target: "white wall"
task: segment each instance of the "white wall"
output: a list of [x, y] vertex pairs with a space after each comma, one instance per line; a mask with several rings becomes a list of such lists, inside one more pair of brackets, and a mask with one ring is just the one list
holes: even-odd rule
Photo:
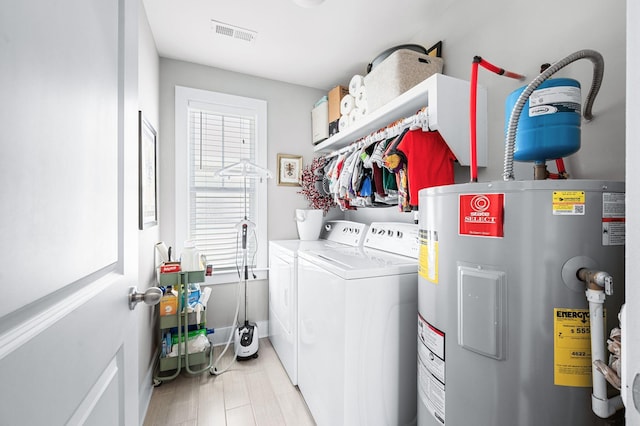
[[[582, 124], [582, 150], [565, 160], [569, 172], [573, 178], [624, 180], [625, 173], [624, 159], [625, 93], [625, 12], [623, 3], [592, 0], [538, 1], [532, 6], [531, 2], [499, 0], [492, 2], [453, 1], [434, 3], [432, 13], [424, 17], [424, 32], [410, 41], [429, 46], [442, 39], [446, 74], [468, 80], [473, 56], [478, 55], [499, 66], [527, 75], [527, 81], [521, 82], [501, 77], [480, 69], [479, 82], [488, 89], [489, 125], [489, 166], [479, 172], [480, 181], [501, 179], [503, 166], [504, 122], [504, 101], [510, 92], [527, 83], [537, 75], [540, 63], [556, 61], [575, 51], [587, 48], [597, 50], [604, 56], [605, 64], [604, 82], [593, 109], [595, 121]], [[310, 108], [325, 93], [317, 90], [169, 59], [160, 58], [160, 121], [162, 125], [160, 153], [160, 239], [175, 246], [173, 225], [174, 179], [173, 155], [174, 145], [174, 86], [179, 85], [263, 99], [268, 101], [268, 167], [275, 172], [277, 153], [304, 155], [305, 165], [313, 157], [313, 148], [310, 142]], [[295, 187], [278, 187], [275, 181], [270, 181], [268, 189], [268, 239], [297, 238], [292, 210], [307, 206]], [[213, 300], [223, 301], [222, 305], [215, 304], [208, 314], [208, 324], [213, 327], [229, 326], [233, 311], [230, 301], [235, 300], [235, 285], [214, 287]], [[362, 209], [345, 213], [346, 218], [360, 221], [387, 220], [413, 221], [413, 215], [400, 213], [394, 208], [380, 209]], [[265, 281], [250, 283], [250, 312], [254, 321], [267, 319], [268, 285]], [[570, 65], [556, 75], [578, 79], [583, 84], [583, 98], [591, 85], [592, 67], [590, 61], [582, 60]], [[515, 164], [516, 179], [530, 179], [532, 175], [530, 164]], [[469, 175], [464, 168], [459, 168], [456, 179], [460, 182]], [[331, 217], [340, 217], [343, 213], [333, 212]]]
[[[527, 76], [524, 82], [499, 76], [480, 67], [478, 83], [488, 89], [489, 167], [479, 169], [479, 181], [501, 180], [503, 171], [504, 145], [505, 100], [512, 91], [528, 83], [537, 76], [541, 63], [557, 61], [578, 50], [592, 49], [602, 53], [605, 63], [604, 80], [592, 110], [595, 118], [592, 122], [582, 122], [582, 150], [564, 160], [571, 178], [624, 180], [625, 103], [625, 8], [622, 2], [602, 2], [598, 0], [538, 1], [534, 3], [517, 0], [496, 0], [489, 2], [452, 0], [443, 2], [433, 2], [432, 10], [424, 19], [424, 31], [409, 42], [430, 46], [441, 40], [443, 44], [444, 74], [466, 80], [470, 79], [472, 59], [477, 55], [498, 66]], [[347, 218], [368, 223], [374, 220], [388, 220], [413, 221], [413, 214], [399, 213], [394, 209], [363, 209], [345, 214]], [[583, 100], [587, 95], [592, 79], [593, 67], [589, 60], [580, 60], [569, 65], [553, 76], [574, 78], [582, 84]], [[517, 180], [527, 180], [533, 177], [532, 163], [516, 163], [514, 167]], [[456, 182], [460, 183], [469, 181], [468, 167], [456, 166]], [[555, 162], [549, 162], [549, 171], [556, 172]], [[469, 104], [460, 105], [461, 110], [468, 110]], [[468, 122], [461, 122], [461, 126], [469, 126]]]
[[[603, 2], [599, 0], [541, 0], [534, 2], [519, 0], [494, 0], [490, 2], [451, 0], [433, 4], [433, 12], [424, 18], [424, 31], [413, 40], [428, 46], [439, 40], [443, 40], [444, 73], [469, 81], [473, 56], [478, 55], [500, 67], [526, 75], [526, 80], [522, 82], [499, 76], [481, 68], [477, 80], [488, 90], [489, 142], [489, 167], [479, 171], [479, 181], [500, 180], [503, 171], [504, 145], [504, 102], [509, 93], [531, 81], [539, 72], [540, 64], [559, 60], [576, 51], [583, 49], [594, 49], [603, 55], [605, 64], [604, 81], [593, 108], [595, 119], [582, 125], [582, 149], [564, 161], [572, 178], [624, 180], [625, 102], [625, 4], [619, 1]], [[587, 60], [579, 60], [553, 76], [574, 78], [581, 82], [584, 99], [592, 82], [592, 63]], [[516, 180], [532, 179], [531, 164], [516, 164]], [[555, 165], [550, 163], [550, 170], [555, 172]], [[460, 105], [465, 110], [469, 105]]]
[[[640, 325], [640, 290], [633, 278], [640, 274], [640, 266], [637, 261], [640, 257], [640, 236], [637, 213], [640, 209], [640, 187], [636, 185], [627, 185], [627, 210], [626, 269], [625, 273], [627, 277], [626, 298], [627, 321], [625, 333], [623, 356], [627, 368], [622, 372], [626, 377], [628, 385], [632, 384], [634, 376], [640, 372]], [[640, 115], [640, 85], [638, 81], [640, 77], [640, 30], [636, 24], [640, 19], [640, 6], [635, 0], [628, 0], [627, 5], [628, 42], [627, 51], [627, 140], [626, 173], [628, 182], [640, 182], [640, 168], [636, 167], [640, 159], [640, 149], [638, 145], [640, 138], [640, 125], [637, 119]], [[640, 424], [640, 418], [639, 405], [634, 408], [633, 395], [630, 386], [622, 390], [626, 398], [626, 418], [627, 424], [632, 425]]]
[[[480, 69], [479, 82], [489, 90], [489, 167], [480, 171], [480, 180], [501, 179], [504, 136], [504, 100], [511, 91], [529, 82], [537, 74], [540, 63], [555, 61], [583, 48], [595, 49], [604, 55], [605, 63], [604, 83], [594, 105], [595, 121], [583, 124], [582, 149], [565, 161], [572, 177], [619, 180], [640, 181], [640, 169], [632, 167], [640, 157], [636, 141], [640, 139], [640, 127], [634, 119], [640, 114], [639, 87], [636, 83], [625, 87], [625, 81], [635, 82], [640, 73], [640, 30], [629, 24], [640, 19], [640, 7], [633, 1], [627, 2], [628, 16], [625, 21], [624, 3], [572, 0], [561, 2], [546, 0], [536, 2], [512, 1], [475, 2], [451, 0], [433, 3], [432, 13], [425, 17], [424, 32], [411, 41], [429, 45], [441, 39], [444, 45], [445, 74], [468, 80], [472, 56], [479, 55], [499, 66], [528, 75], [525, 82], [516, 82]], [[154, 117], [148, 70], [154, 68], [153, 58], [141, 58], [141, 108], [156, 119], [160, 137], [160, 197], [161, 237], [173, 245], [172, 215], [173, 183], [173, 88], [176, 84], [266, 99], [269, 103], [269, 168], [275, 169], [275, 155], [279, 152], [304, 155], [306, 164], [313, 155], [309, 139], [309, 108], [324, 93], [314, 90], [166, 59], [161, 60], [160, 112]], [[269, 239], [296, 238], [295, 229], [289, 219], [295, 207], [305, 207], [295, 188], [277, 186], [273, 181], [269, 187]], [[637, 210], [640, 189], [631, 185], [627, 189], [627, 277], [639, 274], [636, 260], [639, 256], [637, 222], [631, 212]], [[411, 221], [411, 217], [391, 209], [364, 209], [346, 214], [348, 218], [369, 222], [373, 220], [394, 220]], [[592, 64], [583, 60], [570, 65], [556, 75], [578, 79], [583, 84], [583, 98], [591, 82]], [[150, 259], [145, 247], [155, 242], [155, 232], [140, 233], [141, 280], [145, 279]], [[223, 309], [213, 309], [208, 318], [212, 326], [226, 326], [231, 314]], [[638, 313], [640, 294], [630, 284], [627, 288], [627, 308]], [[216, 293], [220, 300], [234, 300], [234, 286], [220, 286]], [[529, 164], [516, 165], [516, 179], [527, 179], [531, 177]], [[630, 334], [629, 349], [634, 354], [640, 352], [640, 340], [635, 332]], [[264, 305], [267, 292], [264, 284], [259, 287], [255, 303]], [[640, 361], [630, 359], [629, 381], [640, 368]], [[640, 315], [630, 315], [629, 329], [636, 330], [640, 327]], [[627, 409], [628, 422], [640, 422], [638, 410]], [[625, 155], [625, 99], [627, 110], [626, 140], [630, 141]], [[141, 51], [150, 51], [148, 40], [141, 40]], [[266, 307], [260, 309], [260, 319], [266, 318]], [[632, 394], [627, 389], [629, 405]], [[144, 28], [140, 37], [149, 32]], [[627, 22], [629, 31], [625, 41]], [[625, 79], [625, 65], [629, 74]]]
[[[157, 143], [161, 146], [163, 136], [159, 118], [159, 59], [142, 0], [139, 0], [139, 23], [138, 27], [139, 35], [138, 82], [139, 108], [157, 132]], [[138, 361], [139, 367], [140, 413], [144, 414], [151, 395], [152, 376], [155, 359], [158, 334], [156, 330], [155, 309], [141, 304], [136, 310], [139, 334], [139, 348]], [[155, 286], [154, 265], [154, 246], [159, 240], [159, 226], [139, 231], [138, 248], [138, 259], [139, 265], [137, 286], [139, 291], [145, 291], [148, 287]], [[162, 220], [161, 211], [158, 219]]]
[[[275, 175], [277, 153], [303, 155], [305, 164], [313, 159], [313, 146], [311, 142], [311, 132], [310, 111], [315, 102], [326, 94], [318, 90], [175, 60], [160, 58], [160, 120], [162, 124], [162, 142], [160, 148], [160, 209], [161, 215], [160, 238], [169, 245], [175, 246], [174, 213], [175, 174], [174, 169], [175, 136], [174, 121], [175, 85], [183, 86], [266, 100], [268, 120], [267, 129], [268, 153], [268, 167]], [[278, 186], [274, 178], [268, 181], [268, 239], [286, 239], [297, 238], [293, 217], [295, 208], [307, 207], [304, 198], [295, 192], [300, 188], [285, 186]], [[214, 285], [207, 315], [207, 326], [217, 328], [231, 325], [235, 306], [236, 284]], [[249, 320], [261, 321], [268, 319], [268, 285], [266, 280], [249, 281]], [[244, 309], [241, 305], [240, 318], [244, 318]]]

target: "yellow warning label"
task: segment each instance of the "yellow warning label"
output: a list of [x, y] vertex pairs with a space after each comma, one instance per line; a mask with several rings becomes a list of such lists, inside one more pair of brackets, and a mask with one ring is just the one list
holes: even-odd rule
[[590, 322], [588, 309], [576, 309], [554, 308], [554, 384], [562, 386], [583, 387], [590, 387], [592, 382]]
[[553, 191], [553, 200], [554, 204], [557, 203], [580, 203], [585, 204], [585, 191]]
[[586, 203], [585, 191], [553, 191], [552, 198], [552, 207], [554, 215], [585, 215], [585, 201]]
[[438, 283], [438, 267], [439, 259], [438, 236], [436, 231], [420, 230], [420, 242], [418, 272], [420, 276], [429, 281], [436, 284]]

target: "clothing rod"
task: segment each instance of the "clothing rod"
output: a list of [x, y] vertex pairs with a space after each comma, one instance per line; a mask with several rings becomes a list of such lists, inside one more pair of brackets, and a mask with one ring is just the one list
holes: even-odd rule
[[426, 131], [430, 129], [429, 122], [428, 107], [424, 107], [414, 115], [397, 120], [392, 123], [369, 134], [357, 140], [346, 146], [332, 152], [324, 156], [327, 159], [340, 155], [340, 154], [364, 147], [367, 147], [373, 143], [399, 135], [405, 128], [415, 126]]

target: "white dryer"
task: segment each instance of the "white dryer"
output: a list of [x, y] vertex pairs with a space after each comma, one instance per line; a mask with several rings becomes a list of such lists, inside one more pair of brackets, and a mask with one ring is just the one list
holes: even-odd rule
[[359, 246], [363, 240], [367, 229], [366, 225], [357, 222], [338, 220], [325, 222], [319, 240], [274, 240], [269, 242], [269, 338], [287, 373], [292, 383], [297, 386], [298, 356], [298, 325], [297, 262], [298, 252], [316, 249], [324, 249], [335, 247]]
[[416, 419], [417, 324], [415, 319], [417, 314], [418, 227], [414, 224], [377, 222], [370, 225], [362, 247], [352, 248], [345, 247], [301, 252], [298, 259], [299, 323], [299, 353], [298, 386], [318, 426], [355, 425], [401, 425], [414, 424]]

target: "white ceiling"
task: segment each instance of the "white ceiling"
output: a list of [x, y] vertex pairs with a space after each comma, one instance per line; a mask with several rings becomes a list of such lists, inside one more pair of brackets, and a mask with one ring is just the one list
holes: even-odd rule
[[[310, 8], [301, 7], [289, 0], [143, 0], [147, 15], [156, 44], [160, 56], [325, 90], [340, 84], [347, 84], [354, 74], [366, 74], [366, 66], [379, 53], [397, 44], [418, 43], [428, 48], [438, 40], [420, 40], [416, 38], [424, 29], [427, 10], [442, 9], [442, 3], [432, 0], [327, 0], [319, 6]], [[258, 34], [252, 43], [215, 33], [211, 20], [254, 31]]]

